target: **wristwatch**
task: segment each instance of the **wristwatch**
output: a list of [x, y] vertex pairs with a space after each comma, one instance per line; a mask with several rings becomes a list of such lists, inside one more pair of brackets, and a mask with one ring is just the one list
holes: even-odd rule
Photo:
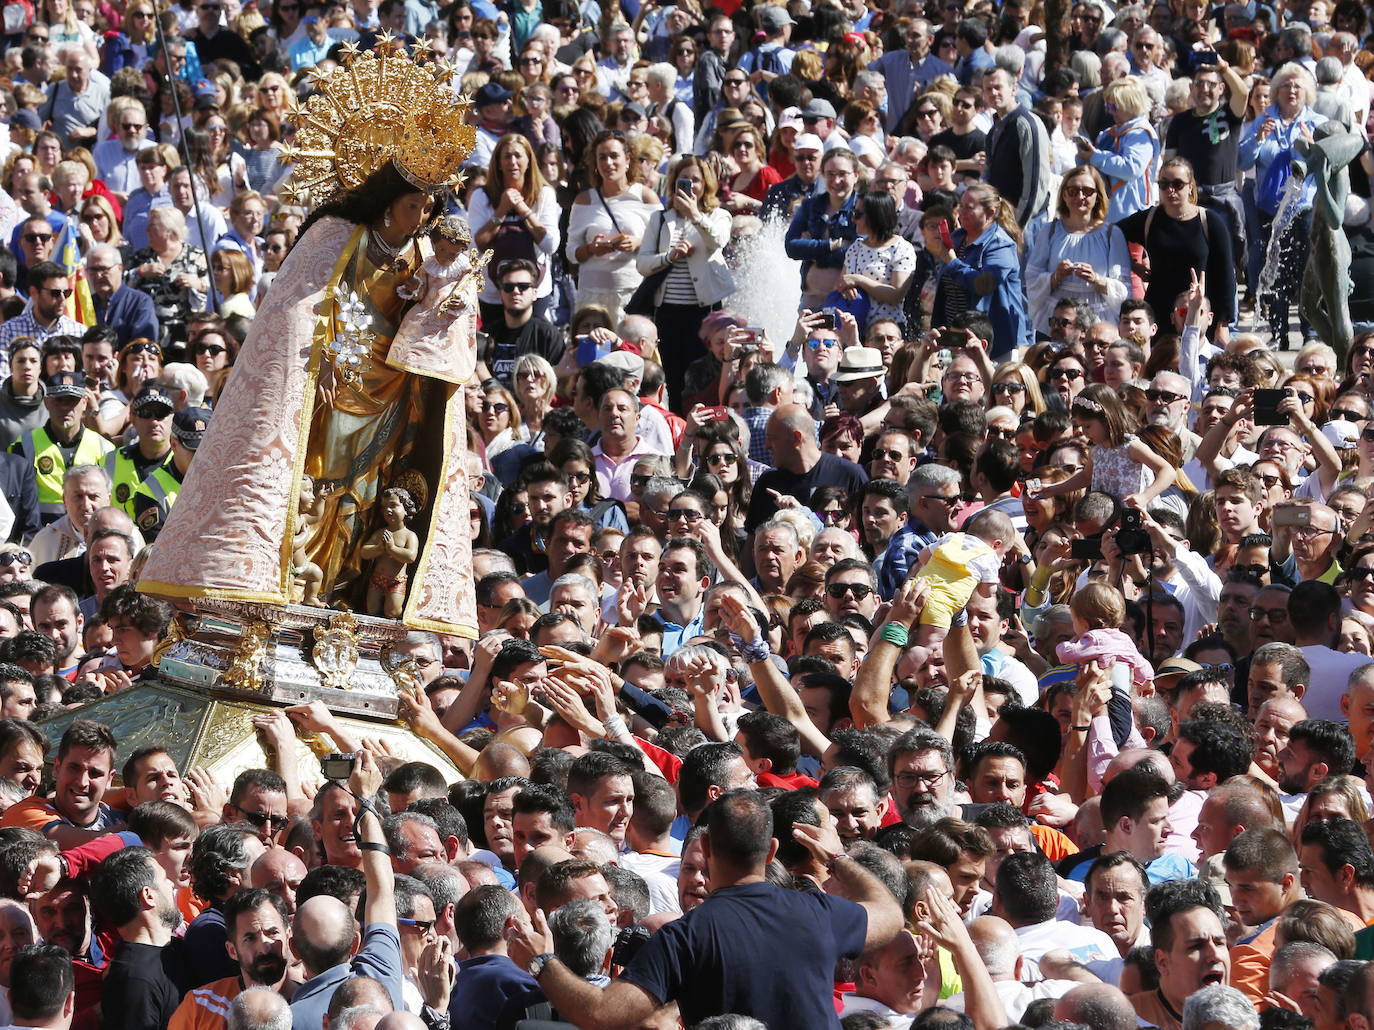
[[537, 980], [540, 976], [548, 962], [555, 957], [553, 953], [545, 953], [532, 958], [527, 968], [529, 974]]

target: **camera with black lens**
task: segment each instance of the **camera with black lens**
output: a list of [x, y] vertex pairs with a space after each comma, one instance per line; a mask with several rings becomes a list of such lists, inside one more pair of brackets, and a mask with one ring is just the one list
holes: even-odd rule
[[326, 779], [331, 781], [348, 782], [357, 760], [357, 753], [331, 753], [322, 758], [320, 762], [322, 773]]
[[1152, 549], [1148, 532], [1144, 529], [1142, 514], [1138, 509], [1124, 508], [1121, 512], [1115, 539], [1117, 545], [1123, 555], [1132, 555], [1149, 554]]

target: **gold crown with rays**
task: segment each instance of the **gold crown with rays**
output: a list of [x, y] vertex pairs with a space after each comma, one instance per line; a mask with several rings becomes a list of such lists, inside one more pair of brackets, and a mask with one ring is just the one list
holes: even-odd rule
[[446, 61], [434, 60], [427, 42], [418, 43], [410, 56], [396, 37], [383, 33], [374, 49], [362, 53], [355, 43], [345, 43], [340, 64], [329, 70], [310, 72], [312, 94], [303, 102], [293, 101], [287, 115], [296, 129], [292, 145], [283, 149], [282, 158], [295, 166], [289, 181], [282, 187], [294, 202], [317, 205], [359, 185], [389, 161], [408, 182], [425, 192], [439, 192], [462, 184], [461, 166], [476, 145], [476, 129], [465, 121], [471, 102], [448, 88], [454, 71]]

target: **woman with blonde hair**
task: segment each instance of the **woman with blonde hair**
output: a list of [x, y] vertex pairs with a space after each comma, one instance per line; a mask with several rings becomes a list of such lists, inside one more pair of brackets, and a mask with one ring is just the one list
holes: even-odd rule
[[640, 276], [661, 276], [660, 283], [648, 300], [660, 332], [659, 350], [673, 405], [679, 403], [688, 366], [706, 354], [699, 332], [707, 314], [735, 291], [735, 281], [724, 257], [724, 247], [730, 241], [731, 215], [718, 204], [715, 178], [707, 164], [693, 155], [679, 160], [670, 171], [667, 184], [668, 207], [650, 217], [635, 264]]
[[657, 138], [646, 133], [641, 133], [631, 138], [632, 156], [639, 166], [644, 179], [644, 184], [656, 193], [663, 177], [664, 158], [668, 151], [663, 139]]
[[1008, 362], [998, 366], [988, 390], [987, 402], [989, 407], [1000, 405], [1009, 407], [1019, 415], [1037, 415], [1047, 409], [1035, 371], [1029, 365], [1019, 362]]
[[[1268, 87], [1272, 101], [1242, 139], [1238, 151], [1238, 167], [1240, 171], [1254, 170], [1255, 200], [1261, 233], [1259, 244], [1261, 255], [1275, 249], [1269, 246], [1279, 203], [1290, 177], [1297, 146], [1328, 119], [1315, 109], [1316, 83], [1312, 73], [1298, 63], [1286, 63], [1274, 75]], [[1265, 295], [1258, 298], [1270, 325], [1273, 339], [1279, 341], [1279, 349], [1287, 349], [1289, 302], [1302, 279], [1310, 245], [1312, 206], [1316, 186], [1310, 178], [1303, 184], [1298, 197], [1298, 215], [1282, 228], [1284, 235], [1277, 249], [1279, 271]], [[1304, 321], [1299, 320], [1305, 336], [1311, 331]]]
[[497, 380], [493, 379], [484, 383], [479, 422], [477, 428], [485, 445], [488, 461], [516, 444], [525, 440], [528, 434], [522, 422], [515, 396]]
[[475, 251], [491, 250], [493, 254], [478, 298], [484, 322], [502, 319], [501, 298], [494, 276], [503, 262], [519, 258], [532, 261], [541, 269], [535, 291], [534, 318], [542, 317], [550, 304], [553, 284], [549, 270], [551, 258], [559, 246], [559, 214], [555, 190], [545, 182], [529, 139], [517, 133], [508, 133], [500, 138], [491, 153], [486, 184], [470, 198], [469, 219]]
[[1084, 141], [1079, 142], [1079, 160], [1092, 166], [1101, 173], [1108, 187], [1107, 222], [1116, 223], [1128, 215], [1151, 206], [1155, 200], [1154, 182], [1160, 159], [1161, 146], [1159, 138], [1149, 120], [1151, 101], [1141, 80], [1133, 76], [1126, 76], [1110, 83], [1103, 89], [1104, 109], [1114, 118], [1114, 124], [1098, 135], [1095, 146]]
[[556, 394], [557, 378], [553, 366], [542, 356], [533, 353], [521, 355], [516, 361], [512, 378], [514, 393], [521, 420], [528, 429], [530, 445], [538, 449], [543, 447], [543, 419], [552, 408]]
[[58, 60], [63, 60], [69, 51], [80, 50], [89, 55], [92, 60], [99, 63], [95, 35], [92, 27], [79, 19], [70, 0], [41, 0], [35, 15], [35, 21], [47, 24], [49, 31], [49, 41]]
[[128, 248], [119, 228], [119, 223], [111, 203], [103, 196], [97, 194], [84, 199], [81, 209], [79, 230], [86, 250], [98, 243], [106, 243], [121, 249], [121, 254]]
[[1108, 189], [1102, 177], [1093, 166], [1081, 165], [1065, 173], [1060, 181], [1056, 211], [1057, 217], [1037, 233], [1026, 258], [1025, 273], [1030, 322], [1035, 330], [1049, 334], [1049, 318], [1060, 301], [1085, 302], [1095, 313], [1098, 321], [1117, 322], [1121, 303], [1129, 296], [1131, 263], [1127, 241], [1121, 230], [1108, 221]]
[[258, 109], [269, 112], [279, 123], [283, 121], [289, 107], [292, 93], [290, 85], [286, 78], [279, 73], [269, 71], [262, 74], [255, 87], [255, 100]]

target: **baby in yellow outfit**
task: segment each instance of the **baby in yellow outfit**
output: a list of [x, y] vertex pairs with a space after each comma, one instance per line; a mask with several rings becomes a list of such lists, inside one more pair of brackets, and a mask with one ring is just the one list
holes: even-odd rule
[[947, 534], [928, 546], [921, 554], [922, 565], [913, 576], [927, 581], [930, 586], [919, 620], [914, 642], [927, 647], [938, 647], [942, 642], [954, 618], [966, 605], [976, 590], [983, 596], [995, 596], [1000, 581], [999, 575], [1007, 542], [1009, 519], [975, 516], [967, 523], [967, 531]]

